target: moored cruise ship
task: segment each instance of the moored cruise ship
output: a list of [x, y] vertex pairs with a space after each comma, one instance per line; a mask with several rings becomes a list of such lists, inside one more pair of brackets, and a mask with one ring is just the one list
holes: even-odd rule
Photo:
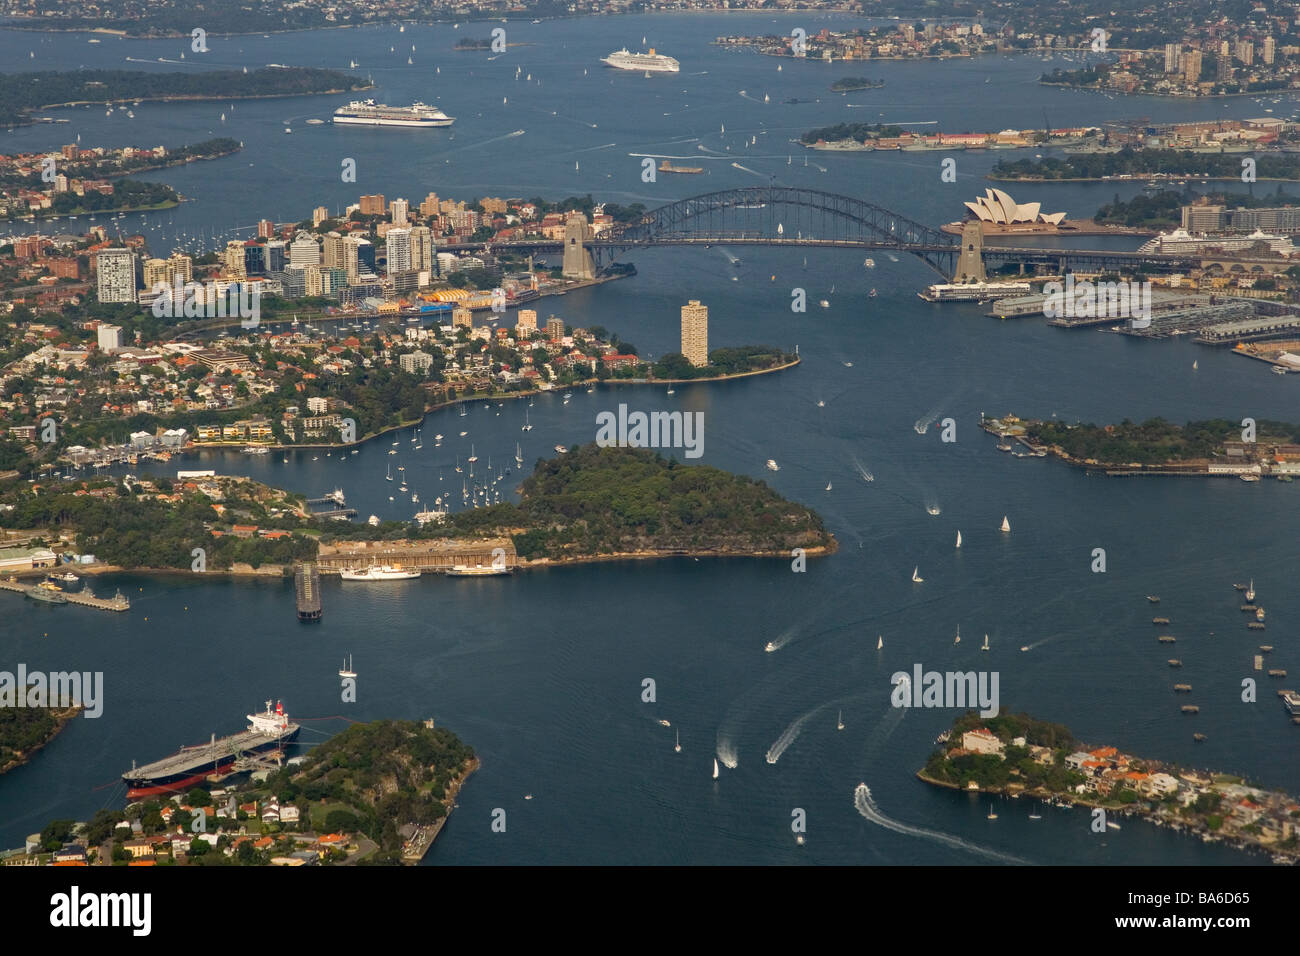
[[407, 127], [446, 127], [452, 125], [454, 118], [448, 116], [436, 107], [417, 102], [408, 107], [400, 107], [377, 104], [372, 98], [364, 101], [354, 101], [336, 110], [333, 117], [333, 123], [341, 125], [392, 126]]
[[121, 777], [127, 785], [129, 799], [183, 790], [202, 781], [211, 774], [219, 774], [230, 767], [241, 756], [277, 749], [296, 738], [301, 726], [291, 722], [281, 703], [277, 701], [273, 712], [269, 699], [263, 713], [246, 715], [250, 723], [248, 729], [240, 733], [218, 739], [214, 735], [209, 743], [183, 747], [173, 755], [140, 767], [134, 766]]
[[652, 48], [646, 53], [632, 53], [624, 48], [610, 54], [600, 61], [607, 65], [622, 70], [652, 72], [679, 72], [680, 68], [679, 62], [674, 58], [658, 53]]
[[421, 571], [417, 569], [404, 569], [387, 565], [380, 566], [369, 566], [356, 569], [344, 569], [340, 572], [342, 580], [359, 581], [377, 581], [404, 580], [420, 577]]

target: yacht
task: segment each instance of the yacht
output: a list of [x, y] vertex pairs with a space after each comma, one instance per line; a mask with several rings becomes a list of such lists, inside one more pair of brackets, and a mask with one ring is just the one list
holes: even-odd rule
[[1010, 528], [1008, 518], [1004, 515], [1003, 521], [999, 529], [1004, 533], [1009, 533], [1011, 529]]
[[955, 548], [960, 549], [962, 545], [962, 539], [960, 530], [957, 531]]
[[565, 446], [557, 444], [554, 448], [555, 451], [560, 454], [566, 454], [568, 450]]
[[766, 468], [769, 470], [774, 472], [779, 471], [779, 466], [774, 459], [768, 459], [766, 462]]
[[713, 761], [713, 766], [712, 779], [717, 780], [719, 777], [719, 766], [716, 756]]
[[517, 443], [516, 448], [516, 452], [514, 457], [518, 467], [522, 467], [523, 461], [522, 456], [522, 452], [519, 443]]
[[982, 651], [986, 651], [990, 650], [988, 635], [986, 633], [984, 636], [984, 642], [981, 648]]
[[681, 753], [680, 736], [680, 730], [676, 731], [675, 743], [674, 752]]
[[845, 725], [842, 718], [842, 710], [838, 713], [837, 724], [837, 730], [841, 731], [845, 729]]
[[999, 817], [994, 810], [993, 806], [994, 805], [990, 804], [989, 812], [987, 818], [987, 819], [991, 820], [995, 820]]
[[337, 672], [341, 678], [356, 678], [357, 674], [352, 668], [352, 659], [350, 654], [345, 661], [343, 667]]
[[1255, 599], [1256, 593], [1253, 587], [1253, 578], [1251, 578], [1245, 594], [1245, 598], [1248, 603], [1253, 603]]
[[533, 427], [529, 421], [528, 413], [526, 409], [526, 419], [525, 423], [521, 428], [522, 431], [530, 431]]
[[919, 576], [919, 566], [914, 567], [913, 574], [911, 580], [915, 583], [923, 583], [923, 578]]
[[954, 642], [954, 645], [959, 644], [961, 639], [960, 636], [960, 629], [958, 624], [956, 631], [956, 634]]

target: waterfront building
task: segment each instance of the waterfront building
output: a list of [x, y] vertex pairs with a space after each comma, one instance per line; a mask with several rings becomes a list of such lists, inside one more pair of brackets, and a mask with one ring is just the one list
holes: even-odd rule
[[312, 222], [313, 228], [317, 227], [323, 222], [329, 219], [330, 217], [327, 207], [319, 206], [313, 210], [312, 217]]
[[452, 312], [452, 325], [453, 329], [462, 327], [468, 329], [472, 329], [472, 313], [470, 309], [463, 307], [455, 307]]
[[96, 256], [97, 278], [97, 293], [100, 303], [132, 303], [137, 302], [135, 268], [135, 254], [132, 250], [124, 248], [111, 248], [100, 251]]
[[517, 340], [522, 340], [537, 334], [537, 314], [535, 310], [529, 309], [520, 309], [517, 314], [517, 323], [515, 329], [515, 336]]
[[681, 307], [681, 353], [693, 366], [702, 367], [708, 365], [708, 308], [697, 300], [690, 300], [687, 305]]
[[347, 236], [343, 238], [343, 256], [342, 265], [344, 269], [349, 283], [355, 283], [358, 279], [360, 272], [360, 261], [359, 252], [361, 237]]
[[246, 276], [264, 275], [266, 271], [265, 264], [265, 247], [257, 242], [251, 241], [244, 244], [244, 267]]
[[276, 230], [275, 223], [270, 220], [264, 219], [259, 221], [258, 228], [258, 237], [268, 239], [276, 237]]
[[1005, 191], [996, 188], [985, 190], [986, 195], [964, 204], [971, 213], [980, 221], [1000, 225], [1045, 223], [1058, 226], [1066, 217], [1066, 212], [1044, 213], [1040, 212], [1040, 203], [1018, 203]]
[[410, 239], [410, 268], [418, 272], [432, 272], [434, 268], [435, 241], [431, 228], [424, 226], [414, 226], [409, 229]]
[[384, 194], [375, 194], [373, 195], [364, 195], [360, 197], [360, 211], [362, 215], [369, 216], [373, 215], [378, 216], [385, 216], [387, 209]]

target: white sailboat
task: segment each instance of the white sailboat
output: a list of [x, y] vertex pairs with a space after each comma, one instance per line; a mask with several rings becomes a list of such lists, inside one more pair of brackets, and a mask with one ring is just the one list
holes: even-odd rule
[[525, 425], [521, 426], [521, 430], [526, 431], [530, 431], [533, 427], [529, 421], [529, 417], [526, 409], [526, 418]]
[[954, 642], [955, 645], [960, 643], [961, 638], [960, 637], [960, 628], [958, 624], [956, 631], [956, 634]]
[[825, 489], [828, 492], [832, 490], [832, 483], [830, 482], [829, 481]]
[[993, 806], [991, 803], [987, 819], [991, 820], [995, 820], [999, 817], [994, 810]]
[[674, 748], [675, 752], [680, 753], [681, 751], [680, 738], [680, 731], [676, 731], [675, 746]]
[[390, 481], [390, 482], [394, 480], [391, 474], [391, 461], [388, 466], [388, 472], [386, 475], [386, 480]]
[[877, 649], [878, 651], [883, 649], [883, 636], [878, 634], [878, 638]]
[[1004, 515], [1002, 523], [1000, 527], [1001, 532], [1006, 533], [1010, 533], [1010, 527], [1009, 522], [1007, 516]]
[[962, 539], [960, 530], [957, 531], [955, 547], [960, 549], [962, 545]]
[[523, 460], [522, 457], [522, 450], [518, 442], [516, 445], [516, 452], [514, 457], [518, 467], [522, 467]]
[[842, 731], [845, 727], [842, 717], [842, 710], [838, 713], [837, 724], [837, 730]]
[[350, 654], [344, 662], [344, 666], [340, 669], [338, 673], [341, 678], [354, 678], [358, 676], [352, 667], [352, 658]]
[[1198, 368], [1198, 360], [1194, 360], [1192, 368], [1195, 370], [1199, 369]]
[[986, 651], [990, 650], [988, 634], [987, 636], [987, 632], [984, 636], [984, 642], [981, 648], [982, 651]]
[[713, 768], [712, 779], [717, 780], [719, 777], [719, 766], [716, 756], [713, 761]]
[[478, 457], [476, 455], [474, 451], [474, 446], [472, 442], [471, 447], [471, 455], [467, 459], [468, 462], [473, 463], [478, 461]]
[[918, 575], [919, 566], [915, 567], [911, 578], [914, 583], [922, 583], [924, 579]]
[[1253, 578], [1251, 578], [1245, 596], [1247, 603], [1253, 603], [1255, 599], [1256, 593], [1253, 587]]

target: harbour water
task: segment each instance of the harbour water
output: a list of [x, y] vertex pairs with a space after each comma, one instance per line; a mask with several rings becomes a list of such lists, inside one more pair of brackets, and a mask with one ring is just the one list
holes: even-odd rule
[[[1254, 705], [1239, 700], [1260, 636], [1245, 629], [1231, 583], [1252, 577], [1268, 616], [1269, 666], [1300, 668], [1286, 634], [1300, 615], [1300, 597], [1291, 585], [1300, 523], [1290, 483], [1092, 478], [1049, 459], [1012, 459], [976, 428], [979, 412], [1102, 422], [1149, 417], [1300, 420], [1296, 383], [1222, 351], [985, 318], [978, 306], [924, 304], [914, 293], [935, 276], [917, 261], [828, 250], [733, 249], [637, 251], [638, 276], [543, 303], [573, 325], [601, 324], [652, 355], [677, 349], [678, 308], [688, 296], [710, 305], [710, 346], [764, 342], [800, 350], [798, 369], [730, 384], [582, 391], [429, 416], [418, 452], [405, 432], [349, 455], [204, 453], [166, 466], [237, 472], [315, 496], [340, 486], [361, 514], [404, 519], [424, 505], [388, 501], [387, 464], [401, 463], [422, 503], [455, 480], [454, 455], [510, 464], [518, 441], [526, 462], [595, 437], [595, 415], [619, 404], [705, 413], [704, 464], [753, 475], [823, 514], [842, 547], [796, 575], [787, 560], [679, 560], [572, 567], [500, 578], [353, 584], [324, 579], [322, 622], [297, 624], [291, 582], [121, 575], [95, 583], [97, 594], [120, 586], [133, 605], [125, 615], [39, 605], [6, 594], [0, 662], [105, 672], [104, 716], [75, 722], [27, 765], [0, 777], [0, 845], [13, 846], [53, 818], [82, 818], [123, 801], [120, 772], [185, 744], [232, 732], [269, 696], [282, 698], [310, 744], [354, 719], [434, 717], [473, 745], [483, 760], [425, 863], [1122, 863], [1196, 865], [1264, 860], [1136, 823], [1097, 836], [1082, 811], [1047, 810], [1034, 822], [1027, 801], [1005, 802], [990, 822], [985, 799], [926, 787], [913, 777], [954, 713], [889, 707], [893, 671], [998, 669], [1003, 706], [1069, 725], [1081, 739], [1146, 756], [1243, 774], [1259, 784], [1300, 793], [1292, 727], [1266, 678]], [[375, 191], [390, 196], [581, 195], [650, 205], [715, 189], [775, 181], [868, 198], [934, 226], [956, 218], [995, 158], [1032, 152], [958, 154], [958, 184], [939, 183], [937, 154], [803, 155], [788, 141], [808, 127], [853, 120], [938, 121], [946, 130], [1040, 126], [1045, 105], [1059, 126], [1136, 116], [1256, 115], [1254, 104], [1111, 99], [1038, 87], [1039, 59], [869, 64], [886, 87], [837, 97], [825, 87], [863, 65], [792, 64], [708, 46], [715, 34], [815, 29], [842, 19], [741, 16], [626, 17], [508, 26], [512, 39], [536, 41], [494, 61], [449, 49], [459, 35], [487, 35], [487, 24], [234, 38], [211, 44], [214, 66], [292, 63], [373, 70], [381, 102], [435, 101], [458, 120], [453, 132], [312, 128], [341, 98], [134, 107], [134, 121], [76, 109], [73, 126], [36, 126], [5, 134], [7, 151], [57, 146], [81, 131], [83, 144], [172, 144], [231, 134], [247, 145], [236, 157], [154, 174], [196, 201], [143, 222], [163, 255], [181, 230], [216, 240], [265, 216], [287, 222]], [[125, 66], [124, 57], [175, 59], [184, 43], [0, 33], [0, 56], [21, 67]], [[641, 38], [682, 61], [682, 74], [650, 79], [598, 69], [598, 57]], [[1015, 198], [1088, 217], [1117, 190], [1110, 184], [1011, 189]], [[689, 159], [709, 173], [640, 182], [640, 153]], [[1185, 667], [1174, 675], [1152, 630], [1145, 594], [1158, 594]], [[359, 674], [357, 704], [339, 702], [337, 662], [349, 653]], [[956, 420], [957, 442], [912, 429], [920, 418]], [[807, 844], [797, 847], [789, 827], [795, 807], [808, 811]], [[791, 288], [831, 306], [790, 312]], [[341, 158], [358, 158], [358, 183], [338, 182]], [[1107, 550], [1107, 573], [1089, 572], [1096, 547]], [[858, 783], [870, 785], [874, 806], [854, 803]], [[490, 829], [494, 808], [507, 810], [506, 833]], [[655, 680], [657, 703], [642, 702], [643, 679]], [[1196, 688], [1176, 699], [1174, 679]]]

